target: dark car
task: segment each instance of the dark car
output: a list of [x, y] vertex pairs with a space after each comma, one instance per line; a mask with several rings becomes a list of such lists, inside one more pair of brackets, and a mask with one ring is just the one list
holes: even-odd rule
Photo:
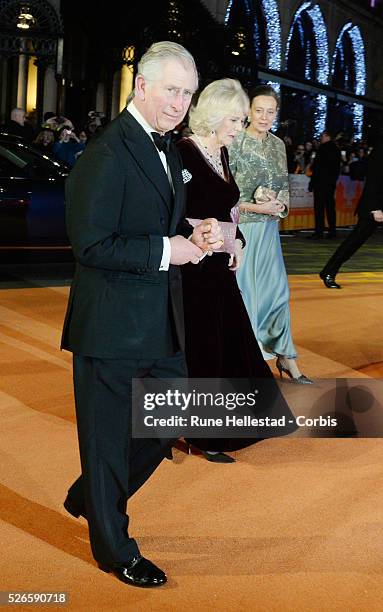
[[64, 246], [69, 244], [65, 228], [64, 188], [65, 180], [69, 173], [70, 168], [60, 161], [49, 155], [39, 151], [30, 144], [20, 138], [2, 133], [0, 137], [0, 247]]

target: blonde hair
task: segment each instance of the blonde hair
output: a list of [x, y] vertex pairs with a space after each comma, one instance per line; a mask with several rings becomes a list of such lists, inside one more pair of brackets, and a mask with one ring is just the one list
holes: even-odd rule
[[142, 75], [148, 81], [155, 81], [161, 74], [161, 63], [162, 63], [168, 60], [179, 60], [185, 67], [194, 69], [196, 78], [196, 83], [198, 86], [198, 75], [194, 59], [190, 52], [182, 46], [174, 42], [168, 41], [160, 41], [162, 42], [153, 43], [143, 56], [141, 58], [138, 64], [137, 73]]
[[204, 88], [200, 95], [196, 105], [190, 110], [189, 117], [189, 124], [193, 132], [198, 135], [204, 136], [218, 128], [220, 124], [224, 119], [232, 114], [247, 114], [250, 106], [248, 97], [238, 80], [227, 78], [214, 81]]

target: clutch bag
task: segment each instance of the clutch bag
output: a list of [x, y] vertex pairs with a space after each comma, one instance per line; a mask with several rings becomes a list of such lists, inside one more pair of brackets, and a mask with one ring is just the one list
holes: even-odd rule
[[[253, 197], [253, 201], [266, 202], [270, 199], [276, 198], [285, 204], [286, 212], [280, 213], [279, 217], [283, 217], [287, 216], [288, 210], [287, 204], [288, 200], [288, 192], [282, 190], [277, 194], [275, 190], [267, 187], [259, 186], [254, 192]], [[275, 221], [277, 218], [271, 215], [262, 213], [240, 211], [240, 223], [265, 222]]]

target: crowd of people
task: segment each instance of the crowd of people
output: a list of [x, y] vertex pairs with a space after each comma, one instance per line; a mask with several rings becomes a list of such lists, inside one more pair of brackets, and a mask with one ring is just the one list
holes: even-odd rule
[[69, 118], [62, 116], [58, 116], [53, 112], [45, 112], [41, 125], [37, 124], [35, 111], [27, 116], [26, 111], [21, 108], [13, 108], [10, 117], [1, 127], [1, 132], [17, 136], [23, 138], [41, 152], [51, 155], [69, 166], [73, 167], [77, 159], [82, 153], [89, 139], [104, 127], [106, 122], [104, 113], [94, 111], [90, 111], [85, 121], [77, 129]]
[[[349, 175], [352, 180], [364, 180], [366, 175], [367, 159], [371, 149], [367, 142], [350, 139], [346, 138], [342, 132], [333, 136], [334, 141], [339, 149], [341, 157], [340, 168], [340, 175]], [[313, 164], [321, 143], [319, 139], [312, 139], [305, 142], [299, 142], [294, 145], [292, 139], [288, 136], [283, 137], [286, 147], [288, 168], [289, 174], [302, 174], [311, 177]]]
[[[45, 112], [41, 125], [37, 125], [36, 110], [28, 114], [21, 108], [14, 108], [11, 112], [10, 118], [0, 128], [4, 132], [22, 137], [43, 152], [51, 154], [72, 167], [84, 148], [89, 139], [101, 130], [108, 122], [103, 112], [91, 110], [85, 120], [75, 127], [73, 123], [68, 117], [58, 116], [53, 112]], [[364, 141], [359, 141], [347, 138], [343, 133], [339, 133], [332, 136], [340, 151], [341, 157], [340, 175], [349, 175], [352, 180], [364, 180], [366, 175], [367, 159], [372, 148]], [[321, 143], [320, 138], [313, 138], [304, 142], [294, 142], [289, 135], [282, 137], [286, 148], [288, 174], [301, 174], [311, 177], [314, 162]], [[182, 122], [172, 132], [172, 138], [175, 141], [192, 133], [188, 122]]]

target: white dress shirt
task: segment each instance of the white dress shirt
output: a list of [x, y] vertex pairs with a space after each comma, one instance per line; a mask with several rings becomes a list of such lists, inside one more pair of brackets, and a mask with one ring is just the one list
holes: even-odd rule
[[[133, 100], [127, 105], [127, 110], [137, 121], [149, 136], [155, 146], [151, 132], [156, 131], [147, 122], [135, 106]], [[163, 237], [163, 249], [162, 258], [160, 264], [159, 271], [168, 271], [169, 269], [171, 253], [171, 247], [169, 237]], [[172, 188], [173, 187], [165, 153], [159, 150], [155, 147], [168, 178]]]

